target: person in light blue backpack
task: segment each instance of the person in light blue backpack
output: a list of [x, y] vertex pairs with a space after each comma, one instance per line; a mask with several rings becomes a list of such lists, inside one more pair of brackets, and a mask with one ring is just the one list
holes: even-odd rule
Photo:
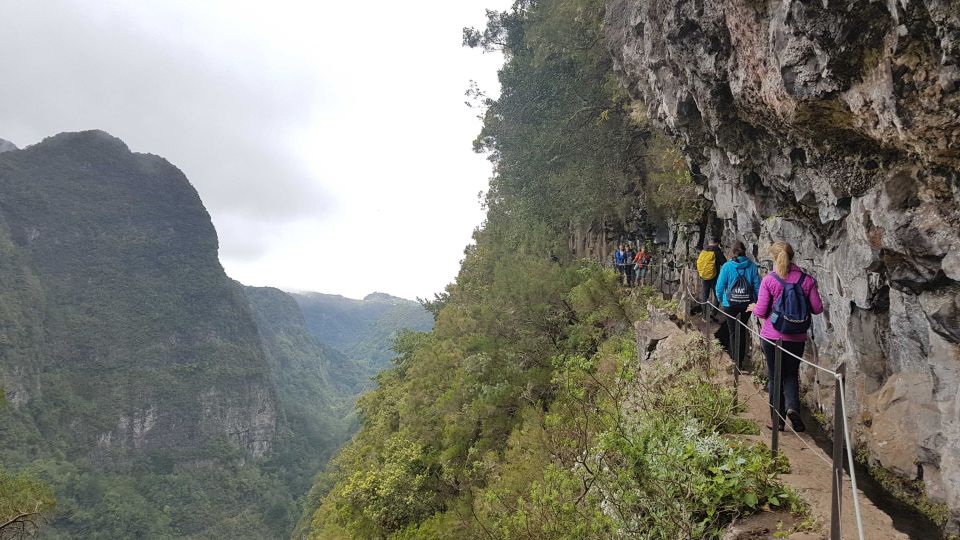
[[715, 292], [723, 310], [727, 314], [728, 336], [728, 349], [732, 357], [734, 353], [734, 344], [735, 336], [739, 334], [740, 344], [739, 357], [734, 359], [738, 367], [742, 367], [743, 361], [746, 355], [746, 328], [737, 321], [747, 324], [750, 314], [748, 308], [757, 301], [759, 293], [761, 281], [757, 265], [746, 256], [746, 248], [742, 242], [735, 242], [732, 251], [732, 258], [722, 265], [718, 276]]

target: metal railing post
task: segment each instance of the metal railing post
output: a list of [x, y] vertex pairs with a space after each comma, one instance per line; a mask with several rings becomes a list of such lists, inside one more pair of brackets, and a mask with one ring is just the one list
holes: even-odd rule
[[742, 341], [742, 335], [740, 314], [737, 314], [733, 325], [729, 325], [728, 326], [733, 326], [734, 330], [733, 342], [734, 344], [734, 360], [738, 373], [742, 368], [742, 364], [741, 360], [743, 344]]
[[741, 333], [739, 316], [738, 314], [734, 324], [728, 324], [728, 328], [733, 327], [734, 334], [732, 338], [733, 345], [732, 349], [734, 365], [734, 379], [735, 383], [734, 390], [734, 398], [736, 403], [738, 400], [739, 378], [741, 368], [740, 363], [740, 356], [742, 344], [741, 341]]
[[776, 344], [773, 389], [773, 407], [771, 411], [772, 423], [772, 434], [771, 453], [774, 458], [778, 452], [780, 424], [780, 416], [779, 412], [781, 405], [782, 379], [781, 375], [782, 371], [782, 339], [779, 339]]
[[659, 267], [659, 289], [661, 294], [665, 294], [664, 291], [664, 276], [665, 270], [664, 261], [661, 259]]
[[709, 298], [709, 294], [704, 298], [703, 292], [704, 288], [704, 284], [702, 280], [699, 280], [698, 283], [699, 287], [697, 291], [700, 301], [704, 302], [701, 307], [703, 318], [705, 324], [709, 325], [710, 313]]
[[838, 375], [835, 384], [834, 422], [833, 439], [832, 472], [831, 529], [830, 540], [841, 540], [841, 527], [840, 520], [842, 496], [843, 455], [844, 431], [844, 424], [846, 420], [843, 413], [842, 394], [841, 387], [844, 383], [845, 371], [845, 364], [841, 363], [836, 369]]
[[712, 361], [712, 337], [710, 334], [709, 326], [704, 326], [704, 335], [706, 342], [706, 348], [707, 356], [706, 361], [704, 366], [706, 378], [710, 379], [710, 365]]

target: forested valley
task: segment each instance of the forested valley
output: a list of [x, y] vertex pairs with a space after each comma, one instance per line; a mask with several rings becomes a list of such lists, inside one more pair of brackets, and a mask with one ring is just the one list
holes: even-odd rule
[[[822, 505], [786, 482], [791, 460], [766, 446], [772, 434], [746, 405], [753, 397], [767, 416], [766, 370], [756, 369], [744, 398], [708, 327], [690, 319], [691, 298], [681, 277], [670, 294], [648, 284], [631, 288], [611, 266], [617, 243], [654, 244], [659, 263], [688, 268], [708, 238], [745, 243], [744, 254], [762, 264], [772, 242], [789, 241], [797, 250], [796, 264], [816, 280], [825, 307], [809, 328], [819, 367], [845, 365], [845, 375], [829, 381], [802, 370], [799, 391], [825, 441], [839, 415], [852, 434], [845, 450], [905, 506], [947, 538], [960, 533], [960, 425], [957, 421], [960, 291], [957, 263], [960, 187], [960, 22], [956, 0], [882, 4], [855, 0], [834, 3], [641, 0], [515, 0], [509, 10], [487, 10], [485, 27], [463, 29], [462, 46], [503, 56], [499, 96], [471, 83], [464, 96], [482, 124], [472, 150], [489, 158], [494, 173], [480, 199], [486, 217], [475, 230], [452, 284], [419, 304], [375, 292], [363, 300], [242, 285], [228, 278], [217, 260], [217, 235], [196, 192], [178, 169], [158, 156], [134, 153], [106, 132], [63, 133], [23, 150], [0, 148], [0, 525], [50, 538], [542, 539], [722, 538], [749, 517], [774, 516], [769, 536], [806, 538], [823, 530]], [[904, 538], [883, 512], [864, 502], [871, 513], [882, 538]], [[640, 335], [659, 324], [670, 328], [669, 338]], [[823, 398], [844, 383], [847, 399]]]
[[407, 330], [429, 331], [434, 321], [418, 303], [378, 293], [359, 300], [314, 293], [289, 293], [270, 287], [246, 287], [227, 277], [217, 258], [217, 237], [205, 208], [184, 175], [160, 157], [130, 152], [123, 142], [101, 131], [58, 134], [26, 149], [0, 152], [0, 389], [0, 538], [38, 533], [45, 538], [281, 538], [289, 535], [302, 512], [302, 501], [316, 473], [356, 429], [355, 396], [371, 387], [370, 377], [382, 368], [393, 337]]

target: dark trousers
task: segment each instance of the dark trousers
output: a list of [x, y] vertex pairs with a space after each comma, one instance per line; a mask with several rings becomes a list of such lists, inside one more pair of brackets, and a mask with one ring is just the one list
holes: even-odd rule
[[635, 277], [634, 264], [626, 264], [625, 269], [626, 277], [628, 286], [634, 286]]
[[[732, 317], [726, 317], [728, 329], [728, 349], [738, 368], [743, 368], [743, 361], [746, 356], [747, 342], [748, 333], [746, 328], [738, 322], [739, 321], [745, 324], [749, 323], [750, 313], [746, 311], [746, 307], [723, 307], [723, 311]], [[735, 342], [736, 336], [739, 336], [739, 354], [735, 359], [734, 356], [737, 352], [735, 348]]]
[[[799, 392], [799, 371], [800, 361], [792, 356], [781, 352], [781, 375], [782, 383], [781, 388], [780, 411], [781, 417], [786, 417], [785, 410], [800, 410]], [[776, 346], [770, 342], [762, 341], [762, 347], [766, 361], [768, 374], [768, 390], [771, 406], [774, 406], [774, 374]], [[783, 341], [781, 347], [801, 358], [805, 348], [805, 342], [791, 342]]]
[[[714, 303], [716, 303], [716, 293], [715, 291], [717, 278], [716, 277], [710, 280], [701, 280], [702, 284], [701, 299], [702, 302], [706, 302], [710, 300], [711, 295], [713, 295]], [[703, 312], [705, 317], [713, 317], [713, 309], [710, 305], [704, 304], [703, 307]]]

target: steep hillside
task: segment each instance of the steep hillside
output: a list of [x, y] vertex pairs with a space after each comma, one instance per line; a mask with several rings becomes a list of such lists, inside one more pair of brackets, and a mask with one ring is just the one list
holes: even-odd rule
[[337, 349], [348, 357], [368, 367], [371, 374], [388, 366], [394, 354], [391, 348], [393, 338], [399, 330], [429, 331], [433, 324], [433, 317], [416, 302], [391, 296], [383, 293], [373, 293], [360, 300], [346, 298], [342, 296], [317, 293], [298, 293], [293, 295], [303, 312], [307, 327], [321, 342]]
[[4, 277], [14, 283], [3, 292], [21, 297], [18, 301], [4, 302], [5, 310], [20, 310], [6, 316], [5, 336], [22, 344], [3, 356], [3, 379], [9, 398], [22, 413], [32, 416], [46, 438], [82, 454], [95, 453], [100, 460], [123, 460], [140, 450], [198, 448], [221, 436], [252, 457], [268, 452], [275, 428], [276, 404], [267, 364], [258, 343], [257, 330], [241, 289], [226, 277], [218, 261], [216, 234], [199, 198], [182, 173], [157, 156], [132, 154], [122, 142], [99, 131], [54, 136], [33, 147], [0, 155], [0, 213], [4, 236]]
[[226, 277], [217, 258], [217, 235], [195, 190], [180, 171], [158, 156], [132, 153], [122, 142], [100, 131], [56, 135], [32, 147], [0, 153], [0, 380], [9, 406], [0, 409], [0, 459], [6, 468], [29, 469], [55, 486], [58, 510], [49, 535], [92, 538], [177, 537], [265, 538], [289, 528], [297, 513], [291, 490], [263, 463], [278, 453], [278, 425], [284, 426], [271, 355], [266, 355], [243, 288]]
[[275, 455], [271, 457], [270, 464], [283, 476], [285, 485], [290, 486], [296, 498], [303, 495], [310, 487], [314, 474], [326, 463], [330, 456], [351, 434], [354, 398], [367, 379], [356, 376], [368, 373], [338, 352], [323, 345], [306, 329], [303, 315], [294, 298], [280, 290], [266, 287], [246, 287], [245, 292], [251, 304], [276, 387], [282, 413], [278, 423], [279, 436]]
[[[797, 248], [799, 263], [815, 274], [828, 307], [825, 316], [817, 319], [814, 330], [824, 363], [846, 362], [859, 442], [868, 458], [910, 480], [921, 480], [928, 497], [951, 508], [948, 530], [960, 533], [960, 393], [960, 127], [960, 1], [946, 0], [889, 3], [852, 0], [825, 3], [793, 2], [614, 0], [608, 3], [605, 33], [628, 89], [648, 106], [652, 116], [676, 134], [712, 205], [714, 225], [727, 241], [742, 239], [761, 256], [772, 240], [785, 239]], [[695, 248], [702, 236], [690, 237]]]

